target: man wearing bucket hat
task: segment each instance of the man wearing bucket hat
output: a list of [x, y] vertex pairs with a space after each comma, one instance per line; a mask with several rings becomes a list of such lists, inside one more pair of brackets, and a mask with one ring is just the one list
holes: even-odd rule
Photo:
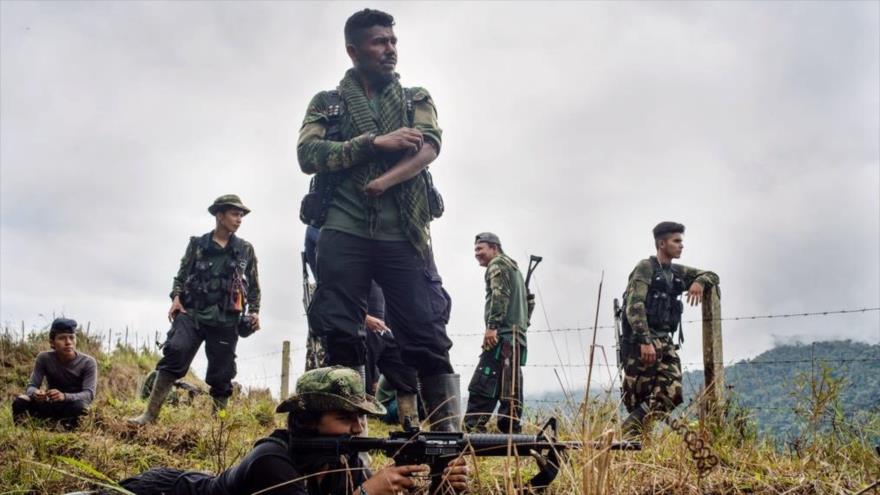
[[[317, 455], [313, 453], [295, 452], [289, 447], [291, 440], [320, 436], [360, 435], [363, 431], [364, 415], [378, 416], [385, 413], [385, 408], [365, 392], [362, 379], [356, 371], [340, 366], [313, 369], [303, 374], [297, 382], [296, 393], [278, 406], [276, 412], [288, 413], [287, 428], [275, 430], [269, 437], [259, 440], [241, 462], [217, 476], [168, 468], [156, 468], [120, 482], [121, 486], [137, 495], [170, 494], [205, 495], [212, 494], [250, 494], [263, 490], [272, 494], [390, 495], [406, 491], [414, 486], [413, 475], [427, 472], [426, 466], [388, 466], [373, 474], [363, 466], [359, 456]], [[454, 491], [467, 490], [468, 469], [462, 458], [452, 461], [443, 473]]]
[[257, 260], [251, 244], [235, 235], [245, 217], [250, 211], [237, 195], [229, 194], [218, 197], [207, 211], [215, 217], [215, 228], [207, 234], [191, 237], [173, 284], [171, 294], [172, 304], [167, 316], [172, 323], [163, 348], [163, 358], [158, 362], [156, 379], [145, 412], [138, 417], [129, 419], [129, 423], [141, 425], [155, 421], [174, 382], [185, 375], [201, 344], [205, 342], [208, 367], [205, 379], [209, 386], [215, 409], [224, 409], [232, 392], [232, 379], [236, 376], [235, 350], [239, 335], [246, 336], [259, 328], [260, 290], [257, 268]]

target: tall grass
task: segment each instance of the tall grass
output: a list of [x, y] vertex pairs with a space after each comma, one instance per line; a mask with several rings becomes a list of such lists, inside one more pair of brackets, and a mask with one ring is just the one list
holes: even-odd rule
[[[138, 429], [129, 428], [124, 419], [140, 413], [146, 404], [136, 396], [140, 379], [156, 364], [157, 354], [122, 346], [102, 353], [100, 343], [81, 336], [78, 348], [99, 360], [98, 396], [80, 429], [69, 433], [44, 424], [13, 425], [9, 403], [24, 387], [36, 353], [49, 347], [44, 335], [21, 342], [0, 334], [0, 474], [0, 493], [54, 493], [97, 488], [159, 465], [217, 473], [235, 463], [256, 440], [283, 425], [283, 417], [274, 414], [274, 403], [267, 391], [245, 391], [234, 397], [226, 414], [212, 416], [210, 397], [198, 396], [192, 404], [166, 405], [157, 424]], [[801, 377], [791, 384], [791, 393], [798, 398], [797, 417], [802, 424], [801, 435], [783, 445], [758, 438], [749, 412], [730, 400], [719, 422], [700, 417], [697, 405], [685, 411], [684, 424], [707, 443], [721, 464], [702, 478], [681, 435], [660, 423], [645, 438], [642, 452], [605, 452], [599, 449], [572, 452], [562, 465], [557, 479], [548, 494], [655, 494], [856, 494], [880, 479], [880, 460], [874, 452], [874, 443], [880, 441], [880, 414], [876, 410], [854, 415], [843, 414], [836, 399], [840, 386], [839, 380], [822, 371]], [[550, 414], [558, 417], [561, 439], [608, 439], [619, 434], [617, 403], [593, 398], [585, 409], [583, 403], [551, 411], [527, 411], [526, 432], [537, 432]], [[511, 494], [537, 471], [534, 459], [474, 458], [473, 493]], [[370, 421], [370, 436], [385, 436], [389, 426]], [[373, 467], [380, 467], [387, 459], [374, 455]], [[590, 429], [584, 433], [584, 414]]]

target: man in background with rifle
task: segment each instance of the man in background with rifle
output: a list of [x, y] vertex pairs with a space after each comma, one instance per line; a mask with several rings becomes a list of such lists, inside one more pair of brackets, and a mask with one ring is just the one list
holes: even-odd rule
[[[486, 267], [485, 278], [486, 287], [485, 306], [485, 332], [480, 360], [469, 385], [469, 396], [464, 423], [467, 432], [486, 432], [486, 426], [496, 407], [500, 403], [497, 423], [499, 431], [506, 433], [519, 433], [521, 429], [521, 418], [523, 402], [522, 367], [526, 361], [527, 348], [526, 333], [534, 304], [534, 297], [529, 292], [515, 261], [504, 253], [498, 236], [490, 232], [477, 234], [475, 241], [475, 256], [480, 266]], [[532, 255], [527, 278], [528, 281], [541, 258]]]
[[[672, 263], [672, 259], [680, 259], [683, 248], [684, 225], [673, 222], [661, 222], [652, 229], [657, 254], [639, 262], [630, 275], [622, 310], [616, 311], [621, 324], [618, 349], [619, 363], [623, 366], [622, 399], [629, 414], [622, 424], [623, 436], [632, 437], [640, 433], [648, 419], [663, 419], [683, 402], [681, 365], [677, 352], [683, 339], [681, 332], [681, 318], [683, 310], [682, 293], [687, 292], [686, 301], [693, 306], [701, 303], [705, 287], [718, 286], [719, 278], [715, 273]], [[672, 335], [679, 329], [679, 344], [675, 344]]]

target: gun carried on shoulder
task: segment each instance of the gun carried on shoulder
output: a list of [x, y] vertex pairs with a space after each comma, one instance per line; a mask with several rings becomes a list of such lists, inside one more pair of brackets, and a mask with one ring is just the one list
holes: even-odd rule
[[[538, 454], [547, 461], [539, 473], [528, 482], [529, 488], [539, 491], [550, 485], [558, 473], [560, 457], [568, 450], [584, 448], [582, 442], [556, 440], [556, 419], [552, 417], [537, 435], [516, 434], [470, 434], [462, 432], [432, 432], [422, 431], [417, 427], [402, 431], [390, 432], [388, 438], [341, 436], [321, 436], [290, 439], [290, 448], [296, 452], [347, 455], [363, 452], [380, 452], [395, 460], [396, 465], [428, 465], [430, 469], [430, 494], [442, 493], [441, 486], [443, 470], [451, 460], [463, 455], [506, 457], [511, 456], [523, 457]], [[632, 441], [612, 442], [610, 450], [641, 450], [641, 443]], [[598, 442], [595, 447], [600, 448]]]

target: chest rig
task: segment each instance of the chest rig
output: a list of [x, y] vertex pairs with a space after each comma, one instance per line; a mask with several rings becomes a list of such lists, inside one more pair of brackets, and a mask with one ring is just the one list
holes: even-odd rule
[[215, 305], [224, 311], [243, 312], [247, 293], [247, 282], [244, 271], [249, 261], [242, 240], [233, 236], [226, 248], [216, 248], [212, 242], [212, 232], [199, 237], [192, 237], [191, 242], [195, 243], [195, 251], [190, 261], [184, 286], [183, 297], [184, 305], [198, 310]]
[[675, 265], [671, 265], [668, 269], [664, 269], [656, 259], [651, 259], [654, 270], [645, 303], [648, 325], [653, 331], [672, 333], [681, 325], [681, 318], [683, 310], [683, 304], [681, 300], [681, 295], [686, 289], [684, 281], [679, 271]]
[[[302, 200], [299, 214], [301, 222], [319, 229], [323, 224], [337, 187], [347, 178], [348, 169], [334, 172], [315, 174], [310, 181], [309, 191]], [[323, 93], [327, 103], [325, 140], [339, 142], [344, 141], [340, 125], [341, 119], [345, 112], [344, 101], [338, 88]], [[425, 168], [420, 174], [425, 183], [429, 208], [432, 218], [441, 218], [445, 208], [442, 197], [434, 185], [431, 173]], [[407, 126], [414, 127], [414, 102], [411, 88], [403, 88], [406, 108], [406, 116]]]

